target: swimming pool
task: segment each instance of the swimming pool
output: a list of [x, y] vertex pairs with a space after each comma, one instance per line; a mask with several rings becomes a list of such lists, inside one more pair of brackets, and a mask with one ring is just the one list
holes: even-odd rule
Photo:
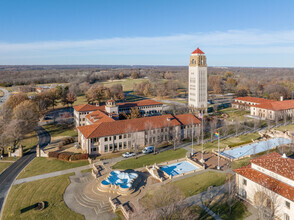
[[224, 152], [220, 152], [220, 155], [222, 155], [226, 157], [231, 159], [235, 159], [246, 156], [251, 155], [257, 154], [258, 153], [263, 152], [267, 150], [272, 149], [280, 145], [287, 144], [291, 143], [291, 140], [287, 138], [273, 138], [263, 141], [246, 145], [232, 149], [223, 151]]
[[174, 176], [176, 176], [185, 173], [195, 170], [197, 170], [200, 168], [187, 161], [183, 161], [181, 162], [175, 163], [168, 165], [160, 167], [160, 169], [169, 175]]

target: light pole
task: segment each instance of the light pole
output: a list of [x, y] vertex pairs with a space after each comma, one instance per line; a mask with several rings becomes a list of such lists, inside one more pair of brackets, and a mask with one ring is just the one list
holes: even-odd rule
[[218, 164], [217, 168], [219, 171], [220, 167], [219, 161], [220, 157], [220, 139], [219, 135], [220, 137], [219, 132], [216, 132], [216, 134], [218, 138]]

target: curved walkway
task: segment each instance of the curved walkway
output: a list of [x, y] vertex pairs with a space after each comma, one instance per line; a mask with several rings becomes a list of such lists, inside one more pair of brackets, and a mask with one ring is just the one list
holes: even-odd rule
[[[36, 157], [36, 145], [35, 147], [31, 149], [29, 153], [25, 154], [24, 156], [20, 158], [16, 161], [3, 172], [0, 176], [0, 218], [3, 210], [3, 207], [7, 194], [15, 179], [18, 175], [25, 167], [28, 164]], [[51, 137], [50, 139], [50, 134], [43, 128], [39, 126], [36, 130], [38, 137], [38, 143], [40, 146], [42, 148], [46, 146], [50, 143]]]

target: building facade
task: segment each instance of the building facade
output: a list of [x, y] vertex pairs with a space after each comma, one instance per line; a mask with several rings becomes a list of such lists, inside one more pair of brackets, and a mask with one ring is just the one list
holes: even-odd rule
[[258, 105], [263, 103], [267, 103], [275, 101], [276, 100], [263, 99], [265, 98], [252, 97], [246, 96], [248, 97], [239, 97], [235, 98], [233, 104], [232, 102], [232, 107], [235, 108], [244, 110], [249, 111], [250, 111], [250, 107], [254, 105]]
[[241, 198], [247, 201], [256, 207], [260, 215], [265, 219], [277, 219], [294, 220], [294, 160], [281, 155], [275, 152], [251, 160], [251, 164], [247, 166], [234, 170], [236, 173], [236, 180], [237, 192], [240, 197]]
[[87, 121], [87, 125], [78, 127], [78, 137], [81, 148], [86, 152], [91, 155], [110, 153], [114, 151], [118, 151], [130, 149], [134, 150], [150, 145], [156, 145], [164, 142], [175, 141], [179, 141], [182, 139], [191, 137], [193, 132], [194, 137], [198, 134], [200, 134], [200, 121], [193, 114], [173, 115], [165, 115], [124, 120], [117, 120], [109, 121], [108, 116], [103, 113], [99, 114], [99, 110], [90, 114], [86, 117]]
[[191, 54], [190, 58], [189, 69], [189, 86], [188, 103], [190, 108], [197, 109], [207, 109], [207, 68], [206, 57], [203, 51], [202, 51], [198, 48]]
[[162, 113], [163, 109], [163, 104], [159, 102], [152, 100], [143, 100], [135, 102], [116, 103], [113, 99], [106, 101], [106, 105], [95, 105], [87, 104], [74, 106], [74, 119], [76, 127], [86, 125], [86, 116], [95, 111], [99, 110], [103, 112], [109, 116], [117, 119], [119, 114], [123, 112], [128, 113], [130, 112], [131, 108], [138, 108], [141, 114], [144, 116], [160, 115]]

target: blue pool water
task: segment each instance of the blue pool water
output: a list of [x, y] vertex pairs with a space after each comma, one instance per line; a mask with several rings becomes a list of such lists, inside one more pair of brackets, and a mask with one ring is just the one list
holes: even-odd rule
[[174, 176], [191, 171], [199, 169], [198, 167], [187, 161], [183, 161], [181, 162], [172, 164], [160, 167], [160, 169], [169, 175]]
[[224, 152], [220, 152], [220, 154], [226, 157], [231, 159], [235, 159], [246, 156], [251, 155], [252, 155], [272, 149], [280, 145], [287, 144], [291, 143], [291, 140], [286, 138], [273, 138], [271, 139], [254, 143], [246, 145], [232, 149], [223, 151]]
[[132, 186], [132, 182], [138, 177], [138, 174], [134, 173], [128, 173], [117, 171], [112, 171], [107, 179], [102, 181], [101, 183], [104, 185], [110, 185], [108, 184], [114, 185], [118, 185], [123, 188], [129, 188]]

